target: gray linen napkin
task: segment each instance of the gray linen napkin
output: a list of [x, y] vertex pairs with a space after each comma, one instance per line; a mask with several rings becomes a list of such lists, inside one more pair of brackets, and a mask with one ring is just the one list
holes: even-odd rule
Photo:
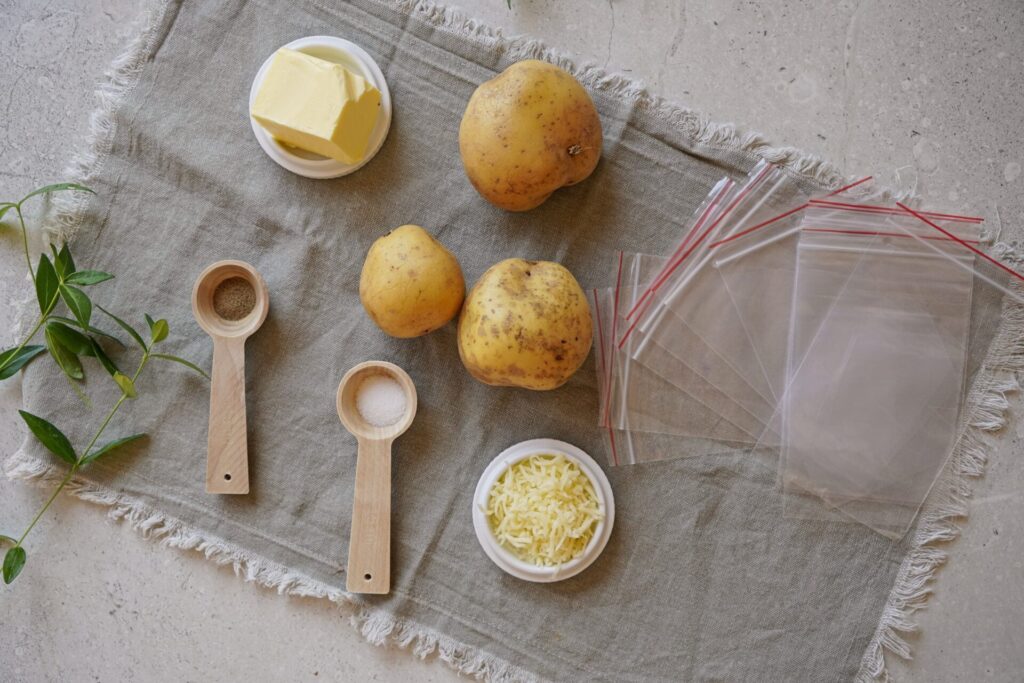
[[[148, 444], [100, 462], [85, 474], [78, 493], [106, 503], [173, 545], [204, 549], [214, 560], [234, 562], [248, 577], [284, 589], [342, 599], [354, 470], [354, 443], [334, 414], [335, 387], [347, 367], [374, 357], [406, 367], [419, 388], [420, 416], [395, 447], [392, 594], [358, 599], [367, 636], [437, 648], [464, 670], [499, 678], [629, 681], [688, 680], [846, 680], [855, 676], [910, 542], [894, 543], [858, 525], [785, 519], [772, 473], [734, 453], [608, 470], [617, 501], [616, 529], [598, 563], [576, 578], [547, 586], [525, 583], [502, 573], [485, 557], [473, 535], [469, 503], [479, 474], [497, 452], [522, 439], [553, 436], [599, 454], [593, 358], [563, 389], [542, 394], [473, 382], [458, 361], [454, 324], [423, 338], [395, 341], [378, 330], [361, 309], [357, 288], [362, 259], [372, 241], [395, 225], [423, 224], [458, 256], [470, 284], [493, 262], [512, 256], [561, 261], [589, 288], [609, 285], [608, 265], [617, 249], [660, 253], [720, 175], [742, 176], [766, 146], [629, 91], [627, 83], [580, 68], [603, 118], [606, 151], [594, 176], [528, 213], [511, 214], [489, 206], [469, 186], [458, 159], [457, 126], [475, 85], [540, 47], [481, 34], [474, 40], [443, 24], [448, 14], [423, 8], [411, 14], [377, 2], [200, 0], [168, 3], [145, 46], [138, 80], [114, 115], [109, 154], [84, 170], [98, 195], [84, 207], [75, 251], [81, 263], [119, 275], [101, 288], [118, 310], [166, 315], [173, 331], [167, 350], [209, 365], [212, 345], [191, 318], [189, 295], [194, 277], [212, 260], [237, 257], [255, 265], [269, 283], [272, 310], [264, 326], [247, 344], [251, 495], [209, 496], [203, 491], [208, 385], [173, 366], [153, 368], [113, 432], [148, 431]], [[318, 182], [289, 174], [264, 156], [248, 127], [247, 96], [253, 76], [266, 56], [291, 39], [316, 34], [340, 35], [366, 48], [385, 72], [394, 100], [394, 124], [381, 153], [358, 174]], [[26, 409], [66, 426], [78, 440], [96, 425], [47, 362], [35, 362], [25, 376]], [[801, 188], [810, 193], [838, 180], [826, 165], [775, 150]], [[91, 369], [97, 407], [115, 396], [97, 367]], [[26, 454], [49, 463], [48, 456], [30, 442]]]

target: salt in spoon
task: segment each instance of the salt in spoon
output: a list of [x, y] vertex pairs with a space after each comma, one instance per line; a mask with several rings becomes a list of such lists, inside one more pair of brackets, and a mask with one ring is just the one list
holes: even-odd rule
[[[390, 589], [391, 473], [391, 446], [393, 441], [407, 430], [412, 423], [417, 409], [417, 395], [414, 383], [406, 372], [394, 364], [381, 361], [368, 361], [351, 368], [341, 380], [337, 395], [337, 411], [343, 425], [357, 439], [358, 445], [346, 588], [351, 593], [386, 594]], [[405, 393], [405, 413], [393, 423], [385, 426], [376, 426], [365, 419], [358, 409], [356, 398], [360, 385], [365, 379], [375, 375], [383, 375], [397, 382]]]

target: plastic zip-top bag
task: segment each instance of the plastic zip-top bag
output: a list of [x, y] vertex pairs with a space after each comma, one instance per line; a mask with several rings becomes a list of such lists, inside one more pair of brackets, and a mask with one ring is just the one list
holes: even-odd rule
[[[723, 414], [709, 408], [698, 396], [706, 400], [718, 391], [697, 376], [687, 378], [693, 393], [684, 392], [630, 359], [627, 350], [619, 349], [613, 342], [616, 330], [625, 322], [624, 313], [642, 288], [638, 283], [654, 269], [660, 267], [662, 260], [644, 254], [619, 255], [616, 287], [591, 292], [594, 309], [594, 325], [599, 393], [599, 424], [607, 433], [609, 461], [612, 465], [637, 463], [674, 457], [703, 455], [724, 450], [723, 444], [739, 447], [756, 443], [757, 424], [736, 405]], [[730, 413], [739, 422], [748, 421], [747, 431], [727, 420]], [[709, 402], [720, 406], [727, 400], [720, 395]]]
[[785, 174], [773, 165], [762, 162], [755, 167], [745, 183], [729, 190], [719, 201], [719, 207], [691, 237], [683, 251], [673, 257], [640, 297], [640, 302], [627, 315], [631, 322], [617, 342], [620, 348], [630, 347], [632, 358], [685, 391], [689, 387], [680, 375], [679, 366], [687, 366], [712, 385], [733, 404], [738, 405], [758, 422], [753, 428], [760, 433], [774, 414], [774, 403], [769, 385], [745, 334], [741, 322], [718, 274], [710, 265], [709, 243], [752, 221], [771, 215], [806, 198], [787, 187]]
[[[713, 264], [735, 309], [753, 354], [749, 362], [756, 363], [763, 373], [775, 405], [784, 392], [786, 379], [786, 359], [799, 227], [803, 212], [810, 207], [810, 203], [800, 203], [764, 220], [752, 221], [739, 225], [733, 233], [709, 244]], [[870, 183], [872, 177], [866, 177], [839, 188], [825, 196], [874, 196], [875, 191]]]
[[[967, 365], [966, 391], [973, 389], [978, 372], [985, 363], [1001, 364], [1002, 359], [989, 357], [997, 335], [1001, 335], [998, 347], [1005, 348], [1020, 341], [1008, 336], [1009, 332], [1000, 328], [1005, 317], [1022, 315], [1024, 304], [1024, 276], [1017, 265], [1005, 262], [982, 249], [978, 241], [964, 236], [960, 231], [950, 231], [942, 219], [942, 215], [916, 210], [897, 201], [897, 208], [921, 221], [917, 230], [909, 231], [908, 235], [919, 242], [922, 247], [946, 258], [956, 256], [954, 263], [962, 267], [969, 265], [974, 280], [971, 327]], [[973, 260], [962, 258], [969, 253], [974, 256]], [[946, 237], [956, 244], [946, 243], [941, 237]]]
[[[971, 341], [972, 309], [977, 278], [976, 254], [980, 219], [927, 213], [937, 230], [898, 208], [816, 200], [803, 216], [798, 246], [787, 366], [788, 381], [780, 407], [782, 440], [780, 474], [787, 497], [786, 515], [856, 520], [889, 537], [901, 537], [909, 527], [952, 450], [959, 432]], [[825, 505], [807, 505], [807, 493], [821, 500]]]
[[[764, 433], [764, 419], [772, 414], [774, 403], [765, 403], [763, 397], [751, 399], [753, 388], [736, 375], [734, 366], [744, 364], [763, 383], [763, 374], [747, 349], [732, 342], [744, 343], [735, 315], [729, 316], [727, 295], [714, 272], [700, 281], [713, 287], [702, 299], [716, 304], [702, 307], [693, 319], [700, 334], [685, 324], [683, 328], [691, 349], [700, 349], [692, 358], [708, 357], [716, 361], [712, 366], [685, 359], [667, 359], [668, 379], [632, 359], [633, 348], [642, 340], [642, 335], [630, 336], [640, 315], [652, 301], [660, 285], [700, 258], [702, 268], [707, 266], [704, 250], [708, 238], [724, 225], [733, 231], [745, 228], [769, 213], [786, 209], [805, 198], [797, 192], [777, 192], [772, 189], [783, 182], [781, 171], [763, 161], [753, 169], [746, 184], [739, 186], [725, 178], [716, 185], [690, 221], [668, 259], [628, 254], [614, 265], [615, 288], [593, 292], [595, 311], [595, 348], [601, 361], [598, 365], [600, 395], [599, 424], [608, 431], [610, 460], [627, 462], [669, 457], [666, 453], [700, 455], [716, 448], [705, 443], [687, 443], [685, 448], [666, 448], [664, 440], [658, 441], [655, 457], [649, 458], [639, 452], [654, 442], [653, 434], [677, 435], [722, 442], [730, 445], [755, 442]], [[756, 400], [762, 415], [755, 415], [724, 393], [707, 377], [728, 377], [744, 401]], [[718, 331], [724, 332], [716, 347], [731, 346], [732, 364], [706, 342]], [[747, 185], [753, 180], [769, 189], [755, 195]], [[744, 203], [744, 199], [766, 197], [770, 200]], [[743, 207], [728, 223], [722, 218]], [[643, 435], [628, 439], [627, 433]], [[614, 450], [634, 453], [624, 456]], [[687, 296], [701, 296], [698, 291]], [[633, 448], [622, 446], [632, 442]]]

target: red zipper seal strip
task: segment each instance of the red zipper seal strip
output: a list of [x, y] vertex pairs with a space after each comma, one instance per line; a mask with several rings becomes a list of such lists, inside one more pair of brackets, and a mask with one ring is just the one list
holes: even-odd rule
[[[727, 243], [744, 236], [805, 209], [811, 205], [810, 201], [785, 212], [773, 218], [769, 219], [735, 234], [717, 241], [708, 245], [709, 250], [723, 244]], [[838, 195], [873, 179], [873, 176], [867, 176], [831, 192], [825, 196], [827, 197]]]
[[[673, 262], [667, 270], [650, 286], [651, 293], [656, 292], [675, 271], [700, 245], [710, 232], [714, 230], [731, 212], [763, 179], [766, 174], [775, 167], [769, 163], [741, 190], [733, 200], [722, 212], [699, 236], [685, 253]], [[631, 325], [623, 336], [618, 345], [620, 349], [641, 320], [639, 316]]]
[[[598, 291], [596, 288], [592, 290], [595, 307], [595, 312], [598, 326], [599, 344], [599, 352], [602, 371], [602, 374], [607, 376], [610, 365], [606, 356], [604, 342], [604, 338], [602, 320], [600, 313], [600, 306], [598, 298]], [[617, 453], [614, 435], [614, 431], [608, 422], [607, 417], [602, 417], [602, 421], [607, 428], [609, 441], [614, 465], [618, 465]], [[606, 407], [611, 399], [610, 388], [607, 378], [605, 383], [606, 399]]]
[[[828, 206], [862, 212], [896, 215], [902, 214], [897, 208], [874, 205], [860, 204], [854, 204], [824, 200], [812, 199], [809, 204]], [[896, 202], [897, 206], [902, 207], [916, 216], [923, 219], [926, 217], [941, 220], [973, 223], [978, 224], [984, 222], [984, 218], [924, 211], [916, 212], [908, 208], [900, 202]]]
[[[846, 230], [834, 228], [819, 228], [807, 227], [800, 230], [807, 232], [835, 234], [892, 237], [910, 239], [915, 239], [915, 236], [902, 233], [884, 231], [854, 230]], [[930, 236], [922, 236], [916, 236], [921, 239], [935, 241], [953, 241], [946, 237]], [[980, 244], [979, 240], [968, 240], [956, 239], [955, 241], [965, 244]]]
[[[666, 262], [655, 278], [655, 280], [661, 277], [670, 266], [673, 261], [687, 246], [694, 235], [698, 232], [720, 201], [723, 195], [729, 191], [734, 184], [730, 179], [728, 182], [713, 200], [709, 204], [701, 214], [681, 243]], [[646, 288], [644, 292], [626, 316], [627, 320], [631, 319], [654, 291], [653, 285]]]
[[897, 206], [904, 211], [918, 218], [928, 225], [937, 230], [949, 238], [965, 247], [978, 256], [989, 262], [1024, 283], [1024, 276], [996, 259], [970, 244], [966, 241], [949, 232], [925, 217], [925, 215], [914, 210], [899, 202], [896, 202]]

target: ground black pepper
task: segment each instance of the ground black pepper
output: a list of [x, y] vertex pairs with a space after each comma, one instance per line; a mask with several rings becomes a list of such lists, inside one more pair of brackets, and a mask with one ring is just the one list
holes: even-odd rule
[[252, 285], [245, 279], [241, 277], [231, 277], [218, 284], [213, 293], [213, 308], [217, 315], [228, 321], [237, 321], [247, 316], [254, 309], [256, 302], [256, 294]]

